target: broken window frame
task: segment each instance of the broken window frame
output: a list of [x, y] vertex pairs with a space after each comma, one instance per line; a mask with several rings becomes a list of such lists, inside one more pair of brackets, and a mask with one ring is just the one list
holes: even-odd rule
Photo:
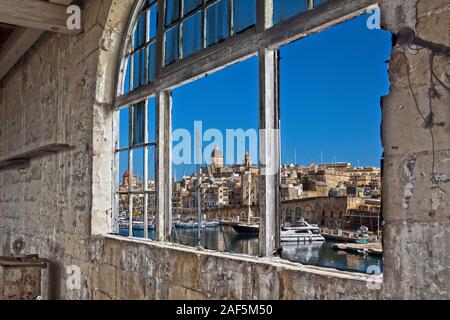
[[[180, 59], [166, 66], [164, 62], [165, 58], [165, 32], [174, 25], [165, 26], [165, 0], [158, 0], [158, 20], [156, 44], [155, 80], [124, 94], [122, 90], [125, 81], [126, 67], [126, 49], [130, 38], [128, 35], [122, 49], [123, 58], [118, 71], [118, 78], [114, 108], [118, 110], [124, 106], [133, 105], [152, 96], [156, 97], [156, 191], [157, 196], [155, 241], [170, 242], [172, 224], [171, 211], [171, 179], [172, 175], [171, 134], [172, 90], [205, 75], [212, 73], [257, 54], [259, 61], [259, 130], [279, 130], [279, 59], [278, 48], [315, 32], [319, 32], [328, 28], [366, 13], [378, 4], [376, 0], [331, 0], [314, 8], [313, 0], [308, 0], [308, 9], [274, 25], [273, 16], [273, 0], [261, 0], [256, 2], [256, 25], [213, 45], [206, 47], [184, 59]], [[274, 255], [281, 246], [280, 239], [281, 225], [280, 174], [268, 176], [260, 175], [261, 190], [259, 198], [260, 218], [259, 255], [265, 257]], [[275, 154], [276, 166], [280, 166], [281, 158], [279, 138], [272, 142], [267, 135], [261, 135], [259, 140], [260, 160], [260, 170], [265, 169], [263, 163], [267, 163], [267, 159]], [[130, 36], [137, 19], [139, 10], [146, 1], [139, 0], [136, 4], [127, 29]], [[198, 11], [199, 7], [183, 18], [187, 19]], [[117, 218], [117, 206], [113, 214]], [[117, 139], [117, 126], [114, 130]], [[179, 47], [183, 46], [180, 38]]]

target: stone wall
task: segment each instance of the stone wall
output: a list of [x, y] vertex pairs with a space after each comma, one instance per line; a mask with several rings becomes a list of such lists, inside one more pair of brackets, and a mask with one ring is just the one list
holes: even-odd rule
[[[73, 151], [57, 155], [41, 158], [31, 162], [30, 167], [21, 175], [18, 170], [0, 171], [0, 236], [1, 254], [6, 255], [10, 253], [11, 243], [21, 235], [26, 243], [26, 254], [37, 254], [50, 260], [49, 272], [44, 274], [44, 283], [52, 284], [45, 289], [44, 298], [91, 298], [86, 288], [74, 292], [68, 290], [66, 280], [71, 272], [89, 260], [91, 237], [93, 130], [93, 109], [97, 87], [97, 74], [99, 55], [99, 40], [103, 35], [102, 16], [108, 9], [108, 1], [85, 1], [84, 32], [76, 36], [45, 33], [2, 81], [0, 93], [1, 123], [0, 156], [4, 158], [50, 143], [65, 143], [75, 147]], [[81, 268], [83, 279], [87, 269]]]
[[259, 259], [248, 256], [237, 257], [232, 255], [205, 251], [201, 252], [194, 249], [180, 248], [174, 245], [151, 243], [113, 237], [100, 239], [98, 250], [95, 255], [96, 264], [90, 266], [92, 274], [98, 275], [89, 279], [88, 286], [92, 289], [92, 298], [120, 299], [124, 298], [141, 299], [254, 299], [258, 300], [271, 299], [378, 299], [382, 293], [375, 287], [370, 287], [372, 282], [366, 274], [356, 275], [346, 272], [328, 271], [322, 268], [306, 267], [277, 259]]
[[[166, 245], [92, 236], [106, 233], [111, 222], [112, 102], [115, 75], [122, 34], [133, 0], [84, 0], [84, 32], [76, 36], [45, 34], [2, 81], [0, 89], [0, 154], [2, 158], [48, 143], [67, 143], [75, 147], [71, 152], [34, 160], [22, 175], [16, 170], [0, 171], [0, 254], [9, 255], [12, 241], [20, 234], [26, 242], [26, 253], [36, 253], [49, 259], [50, 267], [42, 278], [45, 285], [44, 298], [67, 299], [150, 298], [284, 298], [288, 299], [379, 298], [450, 298], [450, 218], [449, 214], [450, 132], [449, 93], [440, 86], [435, 87], [441, 97], [432, 101], [436, 124], [433, 128], [434, 149], [429, 129], [423, 128], [423, 122], [414, 104], [407, 80], [402, 48], [394, 48], [390, 64], [391, 94], [383, 100], [383, 123], [382, 130], [385, 155], [383, 183], [384, 195], [383, 214], [386, 218], [384, 291], [368, 290], [365, 276], [284, 263], [274, 260], [239, 257], [198, 251]], [[447, 0], [380, 0], [384, 27], [395, 33], [403, 26], [411, 26], [425, 39], [449, 45], [448, 25], [450, 8]], [[428, 51], [424, 50], [406, 49], [406, 55], [410, 65], [412, 87], [417, 97], [421, 111], [427, 116], [429, 77]], [[449, 58], [436, 57], [435, 70], [440, 79], [448, 84]], [[436, 175], [431, 179], [433, 158]]]
[[[418, 111], [408, 81], [408, 68], [411, 75], [411, 86], [418, 101], [418, 106], [425, 118], [429, 115], [430, 111], [428, 91], [430, 87], [429, 51], [424, 49], [394, 48], [390, 63], [390, 74], [391, 90], [390, 95], [382, 100], [383, 121], [382, 132], [385, 155], [383, 181], [383, 201], [385, 260], [385, 294], [387, 298], [450, 298], [450, 292], [450, 149], [450, 102], [449, 91], [437, 84], [436, 89], [440, 97], [431, 100], [434, 118], [431, 130], [424, 127], [424, 121]], [[447, 29], [450, 19], [450, 5], [448, 1], [422, 0], [420, 1], [386, 1], [383, 7], [385, 25], [395, 32], [402, 26], [408, 26], [415, 29], [420, 38], [450, 46], [450, 34]], [[449, 86], [450, 58], [436, 57], [434, 68], [437, 76]], [[404, 49], [409, 66], [406, 65]], [[433, 161], [435, 173], [433, 180]]]

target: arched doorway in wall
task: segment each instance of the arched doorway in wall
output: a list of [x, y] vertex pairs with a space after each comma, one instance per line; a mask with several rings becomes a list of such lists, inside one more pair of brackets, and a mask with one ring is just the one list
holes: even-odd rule
[[302, 212], [300, 207], [297, 207], [295, 210], [295, 219], [294, 221], [297, 225], [299, 222], [300, 220], [301, 222], [302, 216]]
[[289, 226], [290, 225], [294, 223], [293, 217], [294, 219], [293, 214], [293, 210], [291, 208], [287, 208], [286, 211], [286, 222]]
[[318, 223], [318, 221], [314, 221], [315, 219], [313, 215], [314, 212], [312, 207], [309, 205], [307, 205], [304, 210], [304, 217], [307, 222], [312, 223]]
[[[134, 19], [133, 14], [138, 3], [133, 0], [109, 1], [109, 9], [106, 2], [100, 9], [105, 13], [98, 16], [98, 26], [104, 26], [99, 42], [98, 56], [93, 53], [90, 57], [97, 57], [97, 63], [95, 98], [93, 109], [93, 120], [95, 127], [93, 131], [93, 155], [92, 166], [96, 172], [92, 176], [92, 218], [91, 231], [92, 235], [118, 234], [118, 220], [112, 209], [114, 202], [117, 209], [122, 207], [119, 204], [122, 198], [125, 205], [126, 194], [116, 197], [110, 192], [116, 184], [115, 179], [119, 180], [118, 173], [111, 173], [111, 165], [114, 161], [114, 155], [111, 151], [115, 142], [113, 138], [114, 134], [115, 112], [114, 104], [117, 98], [116, 91], [118, 84], [118, 74], [120, 70], [124, 42], [128, 31], [129, 22]], [[124, 212], [129, 210], [123, 206]]]

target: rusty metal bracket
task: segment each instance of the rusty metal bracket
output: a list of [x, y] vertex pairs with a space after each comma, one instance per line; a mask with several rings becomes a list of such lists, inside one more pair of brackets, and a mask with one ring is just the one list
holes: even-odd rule
[[402, 46], [405, 45], [409, 45], [413, 44], [430, 50], [437, 55], [450, 56], [450, 47], [443, 44], [436, 43], [429, 41], [423, 39], [417, 36], [414, 30], [408, 27], [403, 27], [394, 37], [394, 44]]

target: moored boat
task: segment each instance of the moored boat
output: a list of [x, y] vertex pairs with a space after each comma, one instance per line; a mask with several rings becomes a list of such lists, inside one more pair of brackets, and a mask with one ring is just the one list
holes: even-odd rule
[[366, 244], [374, 241], [369, 238], [368, 227], [362, 226], [355, 232], [338, 230], [322, 230], [322, 234], [327, 240], [341, 242], [349, 243]]
[[198, 224], [197, 222], [189, 221], [186, 222], [178, 221], [174, 223], [175, 227], [181, 229], [191, 229], [198, 228]]
[[283, 227], [281, 231], [281, 242], [298, 243], [324, 242], [325, 238], [321, 235], [319, 227], [308, 224], [304, 219], [299, 221], [297, 226], [291, 227]]
[[231, 225], [235, 232], [242, 235], [258, 235], [259, 233], [259, 225], [254, 224], [240, 223], [238, 224], [233, 224]]
[[219, 226], [220, 224], [220, 222], [218, 221], [214, 221], [214, 220], [212, 221], [208, 221], [203, 223], [203, 226], [206, 228], [214, 228]]
[[248, 199], [248, 203], [247, 222], [233, 224], [231, 225], [235, 232], [241, 235], [259, 235], [259, 217], [255, 217], [252, 212], [251, 207], [251, 193], [252, 191], [250, 187], [251, 184], [249, 183], [249, 187], [248, 192], [249, 194]]

